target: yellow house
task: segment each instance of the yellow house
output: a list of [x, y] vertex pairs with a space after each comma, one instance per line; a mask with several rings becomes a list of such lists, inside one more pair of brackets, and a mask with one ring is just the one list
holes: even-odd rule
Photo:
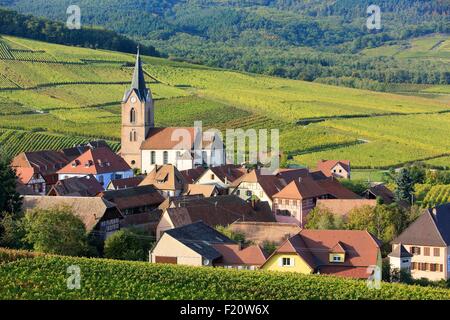
[[357, 278], [368, 278], [373, 270], [373, 266], [381, 266], [380, 242], [376, 238], [366, 231], [350, 230], [308, 230], [304, 229], [298, 234], [285, 241], [267, 260], [260, 269], [273, 271], [292, 272], [298, 272], [304, 274], [320, 273], [321, 274], [330, 274], [338, 276]]

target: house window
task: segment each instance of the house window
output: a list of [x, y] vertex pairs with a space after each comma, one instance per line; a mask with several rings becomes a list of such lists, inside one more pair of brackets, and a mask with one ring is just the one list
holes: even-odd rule
[[341, 260], [340, 256], [333, 256], [333, 262], [340, 262]]
[[133, 107], [130, 111], [130, 123], [135, 123], [136, 121], [136, 115], [135, 110]]
[[168, 164], [168, 151], [164, 151], [163, 154], [163, 164]]
[[420, 251], [420, 247], [416, 247], [414, 246], [410, 248], [410, 253], [414, 255], [420, 255], [421, 249]]
[[246, 195], [250, 197], [251, 195], [252, 197], [252, 191], [248, 190], [246, 191]]
[[151, 151], [151, 164], [154, 165], [156, 161], [156, 153], [155, 151]]
[[430, 256], [430, 248], [428, 247], [424, 247], [424, 256]]
[[440, 248], [434, 248], [433, 251], [433, 253], [435, 257], [439, 257], [440, 255]]
[[293, 266], [293, 259], [291, 258], [282, 258], [281, 265], [283, 267], [289, 267]]
[[213, 174], [212, 173], [210, 179], [213, 180], [215, 179], [215, 175]]

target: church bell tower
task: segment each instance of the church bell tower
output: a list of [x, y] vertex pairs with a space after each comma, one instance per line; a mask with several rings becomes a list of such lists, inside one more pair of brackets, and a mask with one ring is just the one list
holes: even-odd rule
[[121, 157], [133, 168], [142, 169], [141, 158], [142, 160], [140, 147], [142, 143], [147, 137], [150, 129], [154, 127], [154, 105], [151, 92], [146, 86], [144, 74], [142, 67], [142, 63], [138, 47], [135, 67], [132, 81], [131, 88], [125, 92], [122, 102], [122, 108], [121, 117], [122, 121], [121, 130]]

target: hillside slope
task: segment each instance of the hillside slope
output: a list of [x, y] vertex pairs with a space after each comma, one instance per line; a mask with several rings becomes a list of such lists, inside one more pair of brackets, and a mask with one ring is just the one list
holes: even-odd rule
[[[422, 97], [390, 94], [336, 87], [314, 83], [228, 71], [151, 57], [144, 57], [147, 81], [156, 100], [156, 121], [158, 126], [192, 126], [195, 120], [202, 120], [205, 127], [213, 127], [223, 130], [227, 128], [277, 128], [281, 130], [281, 147], [296, 163], [312, 165], [320, 158], [344, 158], [352, 160], [354, 167], [388, 167], [415, 160], [448, 156], [450, 140], [446, 130], [450, 125], [449, 105], [440, 98], [448, 94], [448, 86], [425, 86], [421, 90], [435, 93], [439, 98], [427, 99]], [[10, 134], [28, 131], [65, 138], [61, 135], [85, 139], [97, 137], [118, 142], [120, 135], [120, 100], [131, 79], [134, 56], [130, 54], [70, 47], [5, 36], [0, 39], [0, 127], [9, 133], [0, 136], [0, 144], [10, 140]], [[4, 148], [9, 156], [31, 146], [27, 144], [13, 149]], [[58, 147], [67, 142], [60, 141]]]
[[[450, 290], [393, 284], [382, 283], [380, 290], [372, 290], [368, 288], [366, 281], [338, 278], [321, 275], [304, 275], [292, 273], [235, 270], [201, 267], [193, 267], [151, 264], [143, 262], [125, 262], [97, 259], [58, 257], [43, 257], [20, 261], [0, 265], [0, 299], [99, 299], [103, 300], [114, 299], [124, 300], [139, 299], [202, 300], [206, 299], [219, 300], [375, 300], [405, 300], [450, 299]], [[81, 271], [81, 290], [67, 290], [68, 266], [79, 266]]]
[[[393, 55], [363, 55], [362, 50], [388, 45], [406, 46], [417, 37], [438, 33], [444, 34], [448, 38], [450, 31], [450, 3], [445, 0], [403, 0], [399, 1], [383, 0], [377, 1], [382, 13], [382, 29], [373, 33], [366, 29], [367, 7], [373, 2], [366, 0], [316, 0], [312, 1], [256, 0], [241, 1], [231, 0], [210, 1], [198, 0], [96, 0], [79, 0], [78, 4], [82, 12], [82, 22], [86, 25], [100, 25], [148, 44], [156, 46], [158, 50], [187, 61], [193, 61], [213, 66], [311, 81], [329, 82], [333, 80], [335, 84], [381, 90], [386, 90], [384, 83], [448, 84], [450, 80], [450, 71], [447, 64], [438, 58], [404, 57]], [[0, 5], [25, 13], [47, 17], [54, 20], [63, 22], [67, 19], [66, 8], [73, 3], [69, 0], [0, 0]], [[450, 51], [444, 51], [445, 57], [449, 59]]]

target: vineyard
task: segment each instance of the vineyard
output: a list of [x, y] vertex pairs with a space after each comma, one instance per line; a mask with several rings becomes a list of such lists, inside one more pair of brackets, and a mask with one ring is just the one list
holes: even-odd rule
[[[88, 142], [88, 139], [79, 137], [32, 132], [0, 129], [0, 153], [2, 156], [11, 157], [16, 155], [21, 152], [28, 151], [51, 150], [56, 150], [73, 146]], [[108, 141], [109, 145], [117, 152], [119, 148], [119, 143]]]
[[[439, 162], [439, 166], [450, 166], [449, 158], [445, 157], [450, 149], [450, 141], [446, 130], [450, 125], [448, 86], [418, 86], [409, 89], [413, 95], [416, 90], [427, 97], [374, 92], [223, 70], [152, 57], [143, 57], [147, 80], [155, 100], [155, 118], [158, 126], [192, 126], [196, 120], [201, 120], [205, 128], [217, 128], [223, 132], [229, 128], [256, 129], [279, 129], [281, 149], [294, 164], [314, 166], [318, 159], [333, 158], [350, 159], [354, 168], [391, 168], [416, 160]], [[132, 54], [65, 46], [6, 36], [0, 38], [0, 128], [11, 130], [39, 132], [43, 137], [67, 135], [69, 139], [101, 138], [117, 142], [120, 137], [120, 101], [130, 82], [135, 58]], [[5, 146], [11, 156], [23, 147], [12, 148]]]
[[429, 208], [443, 204], [450, 203], [450, 185], [438, 185], [420, 184], [415, 186], [415, 194], [418, 202], [422, 204], [423, 207], [429, 207]]

